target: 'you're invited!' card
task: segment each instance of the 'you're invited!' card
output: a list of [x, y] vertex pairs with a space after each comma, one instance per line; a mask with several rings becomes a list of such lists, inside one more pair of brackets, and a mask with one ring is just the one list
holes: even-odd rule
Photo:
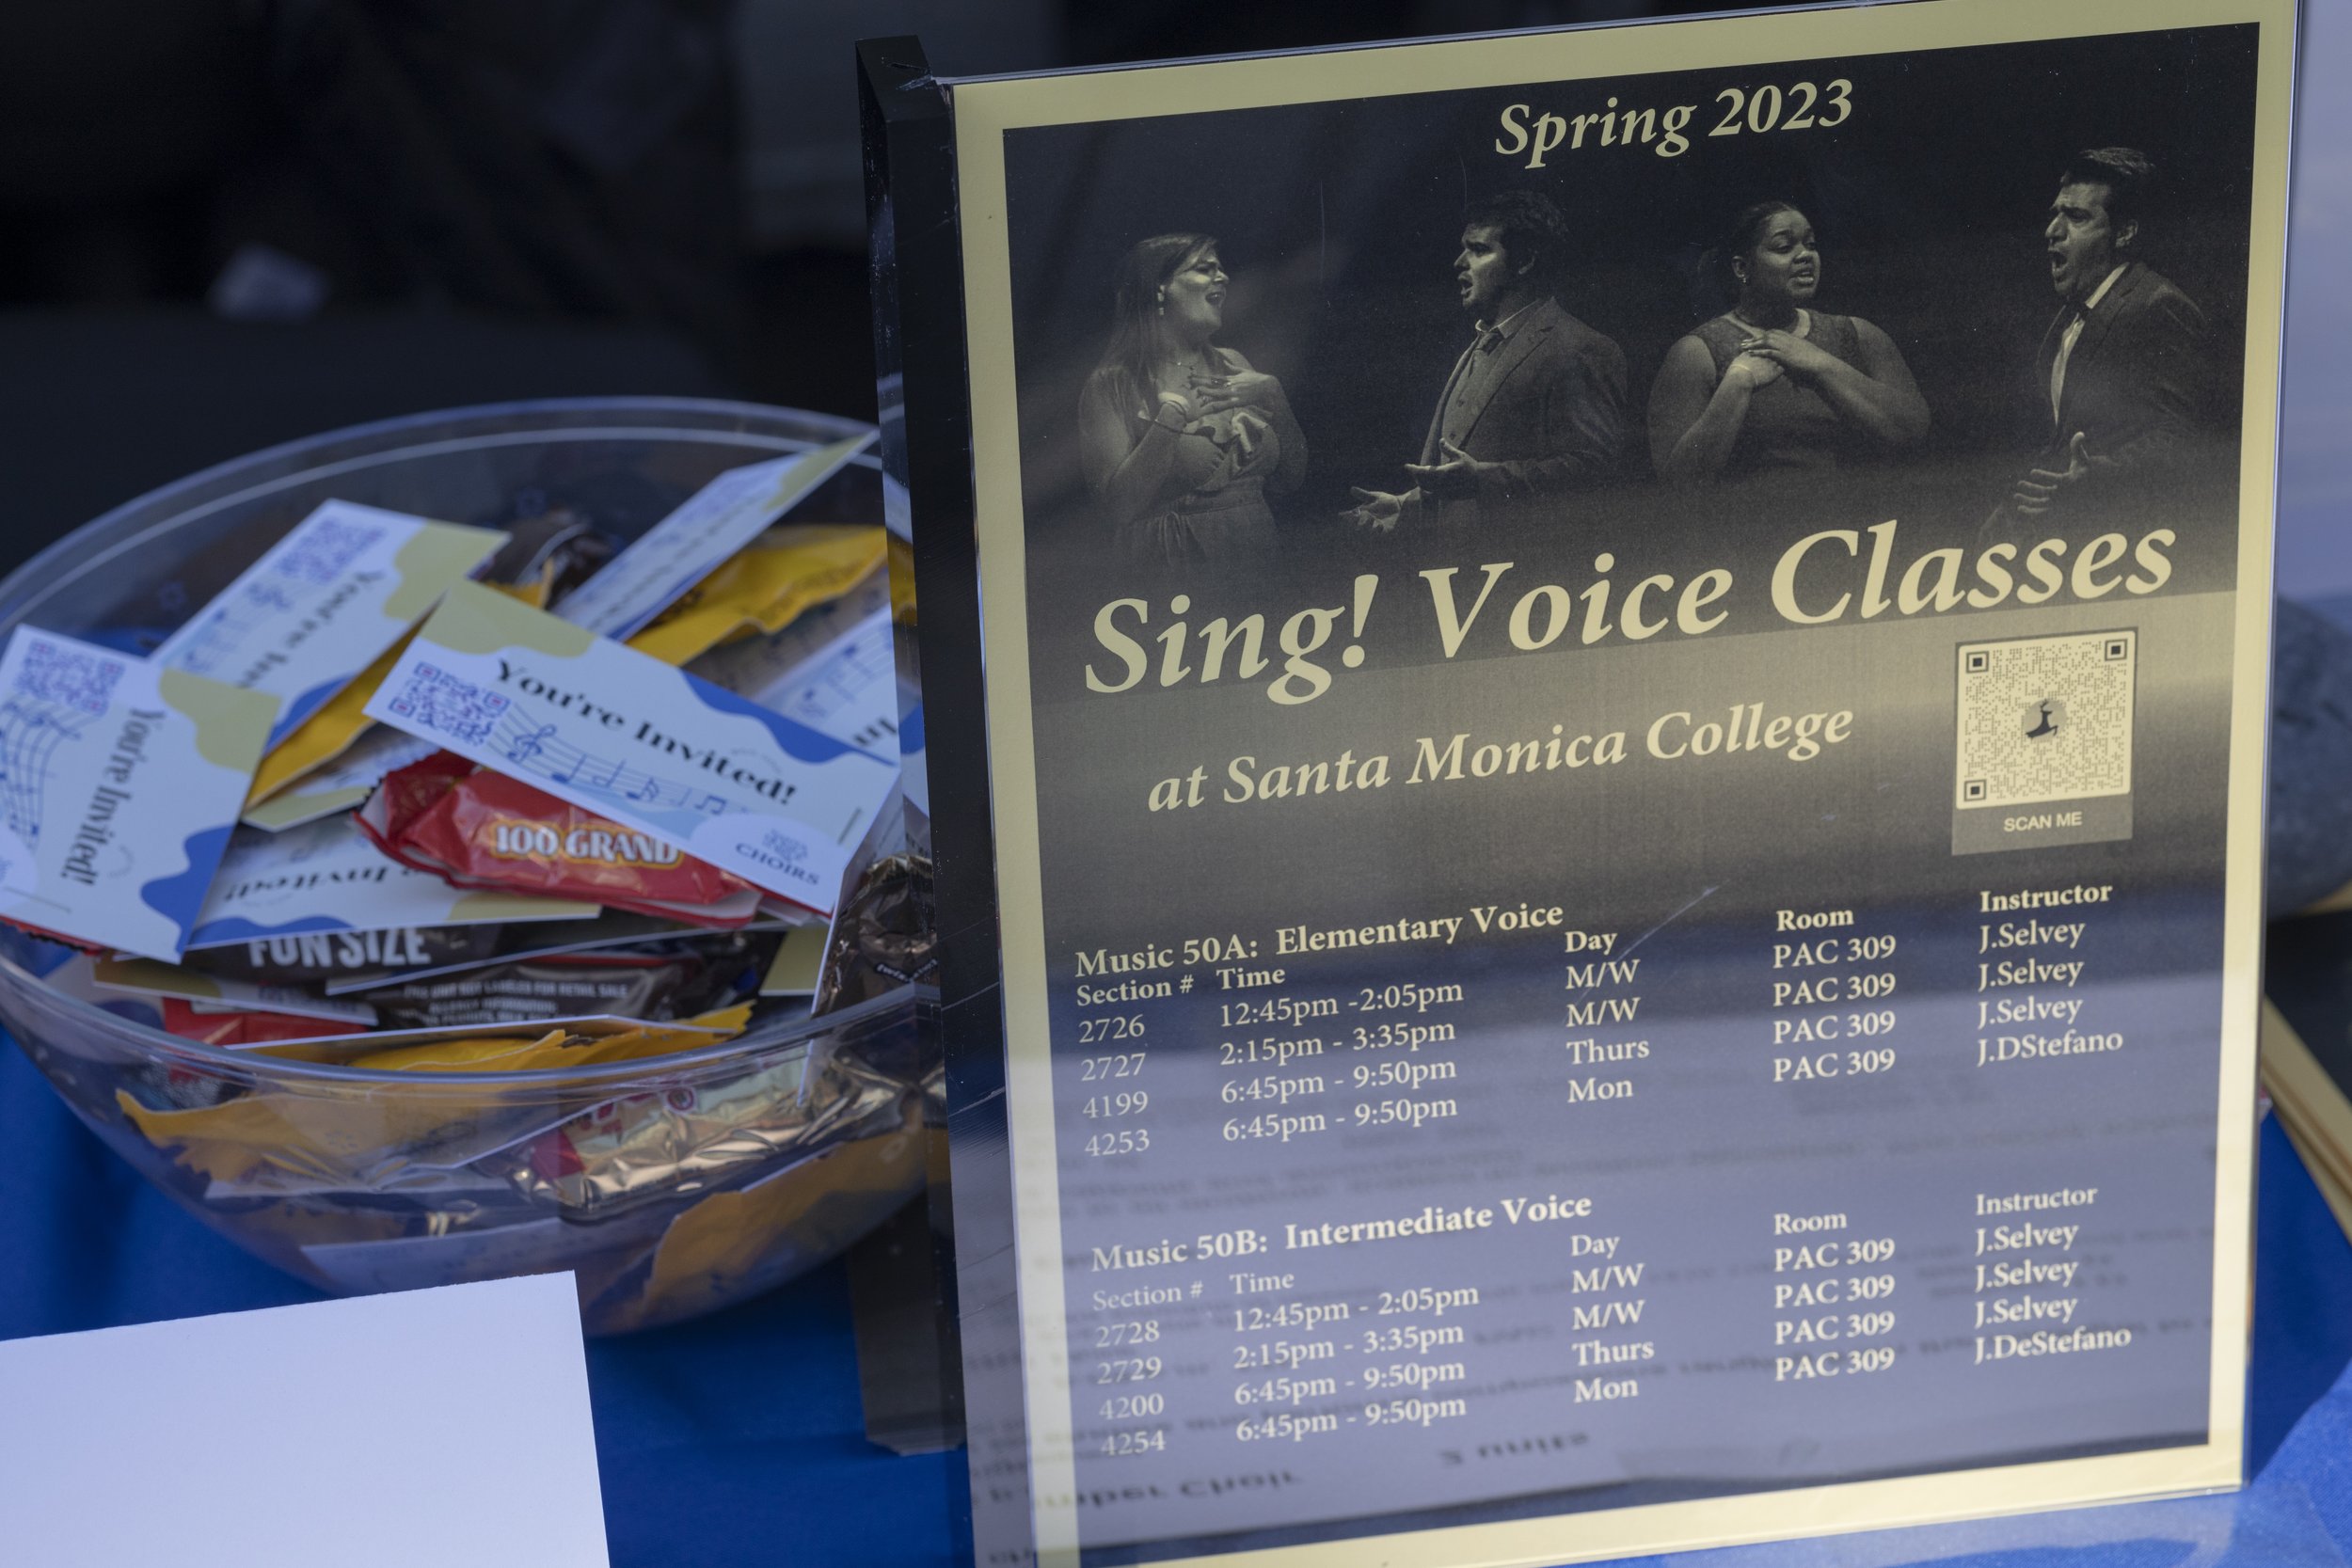
[[370, 716], [663, 841], [796, 903], [830, 913], [848, 858], [897, 778], [897, 760], [861, 750], [568, 623], [469, 583], [453, 590], [410, 644], [369, 707]]
[[77, 940], [154, 958], [178, 959], [226, 847], [277, 707], [277, 699], [33, 628], [19, 628], [0, 657], [0, 916]]

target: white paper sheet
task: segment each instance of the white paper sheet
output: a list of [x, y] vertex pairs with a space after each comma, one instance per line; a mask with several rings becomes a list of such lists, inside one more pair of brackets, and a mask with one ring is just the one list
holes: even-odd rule
[[532, 1562], [602, 1568], [608, 1560], [579, 1314], [570, 1275], [552, 1275], [0, 1342], [0, 1561], [43, 1568], [107, 1568], [168, 1563], [177, 1568], [509, 1568]]

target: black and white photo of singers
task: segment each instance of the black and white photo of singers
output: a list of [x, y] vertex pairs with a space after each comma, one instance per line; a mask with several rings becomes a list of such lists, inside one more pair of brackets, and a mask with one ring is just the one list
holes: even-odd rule
[[[1384, 470], [1345, 474], [1345, 503], [1314, 516], [1281, 504], [1300, 489], [1317, 436], [1279, 381], [1225, 335], [1229, 266], [1215, 235], [1176, 230], [1135, 241], [1120, 262], [1100, 355], [1071, 407], [1095, 536], [1129, 566], [1237, 581], [1278, 575], [1286, 529], [1333, 521], [1360, 541], [1452, 536], [1502, 526], [1572, 530], [1595, 517], [1604, 490], [1724, 491], [1905, 464], [1938, 424], [1938, 388], [1920, 384], [1895, 341], [1839, 289], [1837, 257], [1800, 204], [1765, 190], [1730, 216], [1695, 268], [1720, 303], [1646, 367], [1646, 407], [1633, 404], [1626, 347], [1586, 322], [1568, 215], [1542, 190], [1503, 188], [1467, 202], [1451, 273], [1462, 317], [1451, 363], [1425, 366], [1431, 409], [1421, 444]], [[2015, 299], [2003, 318], [1977, 324], [2018, 367], [2011, 451], [1974, 514], [1988, 537], [2068, 529], [2167, 482], [2167, 467], [2223, 429], [2220, 346], [2201, 305], [2145, 260], [2165, 237], [2162, 169], [2139, 148], [2091, 145], [2056, 169], [2042, 232], [2052, 296]]]

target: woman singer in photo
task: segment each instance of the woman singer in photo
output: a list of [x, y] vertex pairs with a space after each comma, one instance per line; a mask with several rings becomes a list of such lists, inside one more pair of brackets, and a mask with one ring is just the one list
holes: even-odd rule
[[1729, 481], [1779, 471], [1818, 470], [1916, 445], [1925, 436], [1931, 416], [1901, 354], [1884, 332], [1865, 319], [1815, 310], [1811, 305], [1820, 282], [1821, 260], [1811, 223], [1788, 202], [1767, 200], [1741, 213], [1719, 252], [1738, 302], [1673, 344], [1653, 386], [1648, 417], [1652, 459], [1661, 479], [1678, 483]]
[[1278, 379], [1255, 370], [1240, 352], [1217, 345], [1228, 282], [1213, 237], [1181, 232], [1146, 239], [1127, 252], [1116, 289], [1114, 334], [1081, 395], [1079, 429], [1084, 473], [1127, 553], [1143, 561], [1173, 568], [1272, 569], [1279, 563], [1275, 520], [1266, 498], [1295, 491], [1307, 470], [1307, 447]]

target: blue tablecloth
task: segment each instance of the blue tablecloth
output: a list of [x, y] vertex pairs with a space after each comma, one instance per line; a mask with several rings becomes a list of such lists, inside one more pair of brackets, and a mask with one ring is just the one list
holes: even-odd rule
[[[731, 1560], [771, 1565], [874, 1565], [949, 1562], [949, 1487], [962, 1484], [956, 1456], [894, 1459], [863, 1439], [845, 1275], [835, 1265], [740, 1307], [691, 1324], [588, 1347], [608, 1528], [614, 1568], [673, 1568]], [[2112, 1508], [1678, 1557], [1677, 1568], [1883, 1568], [1933, 1562], [1945, 1568], [2256, 1568], [2352, 1563], [2352, 1382], [2336, 1382], [2352, 1352], [2352, 1251], [2275, 1125], [2264, 1128], [2256, 1325], [2249, 1418], [2255, 1484], [2236, 1497]], [[0, 1044], [0, 1338], [287, 1304], [313, 1294], [216, 1236], [153, 1190], [79, 1126], [11, 1044]], [[527, 1418], [507, 1431], [452, 1436], [485, 1454], [530, 1437]], [[405, 1460], [376, 1455], [389, 1474]]]

